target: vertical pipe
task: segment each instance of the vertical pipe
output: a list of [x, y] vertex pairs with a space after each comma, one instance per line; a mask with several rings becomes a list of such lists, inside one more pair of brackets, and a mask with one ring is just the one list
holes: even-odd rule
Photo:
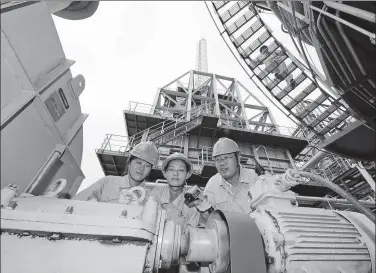
[[46, 176], [53, 166], [57, 161], [62, 154], [62, 152], [57, 150], [54, 150], [50, 155], [43, 166], [41, 167], [36, 176], [33, 180], [28, 186], [25, 190], [25, 193], [29, 193], [32, 194], [35, 189], [39, 184], [45, 176]]
[[[356, 80], [356, 78], [352, 70], [350, 65], [346, 59], [345, 55], [344, 54], [338, 44], [335, 38], [335, 37], [329, 28], [327, 24], [325, 19], [323, 18], [322, 22], [325, 29], [330, 38], [333, 42], [335, 48], [339, 53], [345, 64], [353, 79], [354, 80]], [[351, 82], [347, 73], [347, 71], [346, 71], [342, 68], [348, 80]], [[338, 62], [340, 63], [339, 59]]]
[[324, 4], [332, 8], [337, 10], [337, 12], [341, 11], [343, 12], [357, 17], [368, 21], [374, 23], [376, 23], [376, 16], [374, 13], [364, 10], [352, 6], [346, 5], [341, 3], [341, 0], [339, 3], [332, 1], [324, 1]]
[[[362, 64], [351, 42], [346, 34], [345, 33], [342, 24], [336, 20], [335, 19], [335, 23], [339, 32], [340, 35], [351, 54], [354, 59], [355, 62], [361, 72], [364, 77], [365, 75], [366, 77], [367, 73]], [[372, 88], [376, 88], [376, 87], [375, 83], [371, 80], [369, 80], [370, 84], [374, 87]], [[336, 16], [340, 18], [340, 11], [337, 10], [336, 12]]]
[[[343, 72], [343, 68], [342, 65], [339, 61], [338, 56], [332, 46], [330, 41], [321, 25], [322, 15], [320, 12], [318, 19], [317, 20], [317, 27], [326, 44], [333, 55], [335, 59], [339, 65]], [[340, 78], [344, 85], [346, 85], [346, 83], [342, 76], [342, 73], [339, 73], [338, 69], [337, 71], [336, 71], [339, 78]], [[350, 84], [349, 78], [348, 81]], [[324, 51], [324, 48], [323, 49]]]

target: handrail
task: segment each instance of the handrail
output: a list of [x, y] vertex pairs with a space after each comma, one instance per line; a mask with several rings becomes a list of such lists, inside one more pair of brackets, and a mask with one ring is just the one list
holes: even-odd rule
[[135, 134], [130, 137], [130, 145], [133, 146], [141, 142], [146, 133], [146, 139], [154, 134], [155, 134], [158, 139], [158, 134], [162, 135], [167, 132], [172, 131], [177, 128], [180, 123], [185, 123], [190, 122], [186, 120], [188, 112], [190, 115], [190, 121], [194, 120], [201, 116], [201, 114], [208, 111], [203, 111], [204, 107], [205, 107], [216, 102], [209, 102], [211, 103], [206, 103], [199, 106], [191, 109], [190, 111], [186, 111], [178, 116], [172, 119], [168, 119], [163, 121], [148, 128]]

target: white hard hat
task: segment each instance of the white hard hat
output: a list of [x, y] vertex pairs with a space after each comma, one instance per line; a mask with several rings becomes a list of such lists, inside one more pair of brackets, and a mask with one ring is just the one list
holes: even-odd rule
[[165, 176], [166, 169], [169, 163], [173, 160], [181, 160], [186, 163], [187, 167], [188, 176], [186, 177], [188, 178], [192, 175], [193, 171], [193, 166], [191, 162], [184, 154], [178, 153], [177, 152], [172, 154], [163, 161], [162, 166], [162, 171]]
[[215, 144], [213, 148], [213, 152], [212, 156], [214, 157], [225, 154], [241, 152], [236, 142], [231, 139], [223, 137], [224, 138], [220, 138]]
[[136, 145], [130, 152], [130, 154], [147, 162], [154, 166], [156, 166], [158, 162], [159, 157], [159, 153], [157, 148], [155, 144], [154, 143], [150, 141], [145, 141], [147, 142], [142, 142]]

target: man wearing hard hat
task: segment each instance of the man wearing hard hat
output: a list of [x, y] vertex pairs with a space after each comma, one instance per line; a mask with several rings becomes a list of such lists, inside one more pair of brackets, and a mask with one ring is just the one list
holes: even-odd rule
[[147, 200], [148, 194], [145, 188], [145, 178], [150, 174], [151, 168], [157, 164], [159, 157], [159, 153], [157, 148], [153, 142], [149, 141], [137, 144], [130, 152], [130, 156], [128, 160], [128, 174], [124, 176], [105, 176], [84, 190], [78, 193], [73, 199], [80, 200], [104, 202], [123, 203], [128, 204], [133, 203], [138, 204], [142, 204]]
[[191, 203], [191, 204], [196, 206], [199, 211], [204, 212], [211, 206], [215, 209], [247, 213], [249, 212], [249, 201], [248, 192], [249, 186], [255, 182], [258, 176], [254, 170], [243, 168], [240, 163], [240, 150], [236, 142], [228, 138], [220, 138], [215, 144], [213, 148], [213, 157], [218, 173], [211, 177], [199, 199]]

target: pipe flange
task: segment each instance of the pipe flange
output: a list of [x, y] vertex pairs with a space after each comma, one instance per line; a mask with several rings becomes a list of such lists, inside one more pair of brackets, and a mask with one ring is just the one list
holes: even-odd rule
[[173, 248], [172, 257], [172, 264], [178, 264], [180, 255], [180, 251], [181, 233], [181, 226], [179, 225], [175, 225], [175, 232]]
[[221, 273], [226, 273], [229, 267], [230, 259], [229, 233], [227, 226], [225, 222], [217, 211], [214, 211], [210, 216], [208, 220], [206, 225], [206, 229], [210, 229], [214, 231], [213, 234], [215, 234], [215, 238], [217, 245], [217, 250], [215, 257], [214, 262], [209, 265], [210, 272]]
[[168, 220], [165, 224], [162, 241], [160, 256], [161, 263], [160, 268], [167, 269], [171, 267], [173, 261], [174, 255], [174, 249], [176, 240], [175, 237], [176, 229], [176, 225], [172, 222], [174, 221]]
[[166, 217], [166, 213], [164, 210], [160, 210], [159, 223], [157, 233], [156, 246], [156, 250], [154, 260], [154, 271], [157, 272], [160, 267], [161, 263], [160, 257], [161, 255], [162, 244], [163, 240], [163, 236], [164, 228], [166, 221], [165, 222]]

